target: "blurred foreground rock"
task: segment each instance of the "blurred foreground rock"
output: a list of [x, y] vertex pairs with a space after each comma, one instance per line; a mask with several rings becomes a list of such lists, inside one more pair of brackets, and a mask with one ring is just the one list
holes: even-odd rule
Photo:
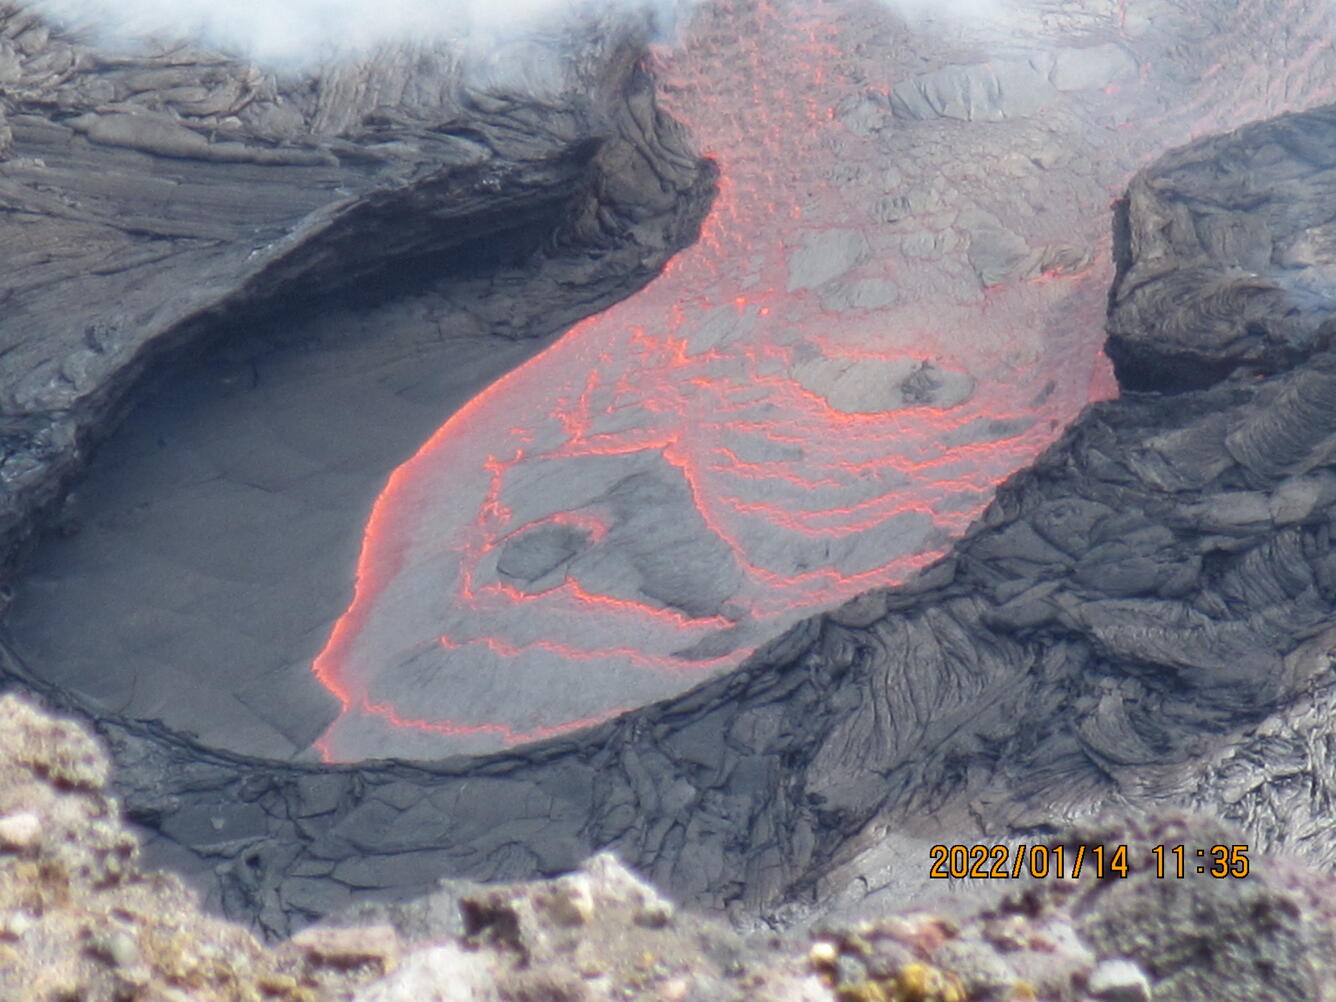
[[1128, 846], [1129, 876], [957, 883], [950, 914], [921, 910], [828, 924], [799, 933], [741, 935], [716, 920], [677, 909], [606, 853], [554, 881], [493, 886], [445, 881], [413, 900], [361, 905], [268, 949], [239, 925], [202, 915], [196, 896], [174, 875], [146, 872], [137, 865], [138, 846], [108, 791], [108, 758], [86, 731], [12, 695], [0, 699], [0, 998], [26, 1002], [255, 1002], [264, 999], [318, 1002], [608, 1002], [612, 1000], [824, 1002], [994, 1002], [1044, 999], [1086, 1002], [1321, 1000], [1336, 996], [1336, 881], [1281, 860], [1255, 859], [1246, 878], [1157, 878], [1151, 866], [1153, 846], [1203, 846], [1232, 844], [1239, 835], [1211, 821], [1180, 815], [1089, 823], [1043, 844], [1064, 847], [1070, 860], [1077, 848]]

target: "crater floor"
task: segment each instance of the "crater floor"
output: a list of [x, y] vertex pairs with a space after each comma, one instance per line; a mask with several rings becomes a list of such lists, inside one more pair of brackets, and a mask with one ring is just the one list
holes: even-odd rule
[[[905, 22], [876, 4], [711, 4], [699, 8], [677, 44], [655, 55], [660, 100], [722, 169], [721, 192], [698, 240], [643, 292], [577, 326], [553, 347], [498, 379], [527, 353], [481, 329], [444, 353], [376, 328], [374, 313], [308, 316], [280, 344], [239, 344], [159, 389], [97, 458], [70, 509], [69, 532], [44, 542], [12, 608], [10, 624], [19, 653], [43, 675], [130, 716], [158, 717], [208, 743], [253, 754], [342, 760], [487, 751], [572, 729], [683, 690], [738, 664], [756, 645], [811, 612], [905, 577], [943, 552], [987, 503], [996, 484], [1034, 458], [1087, 403], [1114, 391], [1100, 347], [1111, 266], [1107, 208], [1139, 166], [1188, 139], [1331, 98], [1329, 14], [1313, 5], [1256, 0], [1235, 6], [1128, 1], [998, 13], [997, 23]], [[380, 490], [390, 466], [427, 442]]]

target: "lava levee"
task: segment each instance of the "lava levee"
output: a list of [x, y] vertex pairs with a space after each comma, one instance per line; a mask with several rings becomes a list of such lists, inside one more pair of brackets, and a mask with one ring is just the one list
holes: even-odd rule
[[[1179, 36], [1199, 30], [1189, 9], [1171, 24], [1150, 4], [1095, 5], [1065, 16], [998, 12], [997, 23], [905, 22], [876, 4], [803, 2], [784, 7], [745, 1], [698, 7], [675, 44], [654, 53], [661, 103], [721, 167], [719, 192], [699, 239], [638, 295], [585, 322], [457, 412], [386, 484], [366, 528], [353, 599], [313, 668], [344, 709], [318, 744], [327, 760], [487, 751], [565, 732], [677, 693], [741, 662], [754, 647], [803, 617], [869, 590], [897, 584], [940, 555], [980, 512], [999, 482], [1038, 454], [1085, 404], [1115, 391], [1099, 347], [1109, 264], [1109, 205], [1136, 168], [1188, 138], [1319, 99], [1303, 60], [1331, 48], [1323, 10], [1257, 0], [1232, 7], [1230, 31], [1194, 41], [1189, 65]], [[1031, 90], [1009, 98], [987, 93], [988, 81], [1021, 73]], [[955, 86], [958, 108], [939, 100]], [[1294, 22], [1281, 38], [1275, 18]]]

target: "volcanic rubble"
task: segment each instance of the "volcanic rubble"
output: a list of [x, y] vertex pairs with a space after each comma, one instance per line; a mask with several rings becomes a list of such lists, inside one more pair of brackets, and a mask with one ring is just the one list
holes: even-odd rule
[[409, 902], [361, 905], [268, 947], [239, 925], [201, 913], [197, 896], [174, 874], [146, 871], [108, 783], [111, 762], [86, 729], [9, 694], [0, 705], [0, 995], [25, 1002], [256, 1002], [260, 1000], [394, 1002], [665, 1000], [807, 1002], [966, 1002], [970, 1000], [1211, 1000], [1327, 1000], [1336, 972], [1336, 879], [1282, 859], [1253, 858], [1247, 878], [1160, 878], [1148, 864], [1153, 846], [1238, 844], [1241, 834], [1209, 819], [1169, 811], [1141, 821], [1099, 820], [1066, 830], [1047, 845], [1128, 850], [1129, 874], [1014, 880], [997, 892], [985, 882], [962, 886], [948, 910], [901, 910], [866, 919], [827, 921], [802, 933], [741, 935], [718, 919], [676, 908], [606, 852], [556, 880], [502, 885], [444, 881]]

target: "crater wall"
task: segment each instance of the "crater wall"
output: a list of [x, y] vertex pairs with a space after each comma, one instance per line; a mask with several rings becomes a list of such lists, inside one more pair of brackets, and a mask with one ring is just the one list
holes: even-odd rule
[[[267, 761], [208, 748], [162, 726], [99, 710], [95, 722], [117, 756], [119, 792], [131, 817], [153, 833], [148, 851], [205, 887], [212, 907], [252, 920], [273, 935], [361, 899], [410, 894], [444, 874], [499, 880], [567, 870], [597, 849], [612, 848], [654, 881], [695, 906], [785, 922], [879, 893], [902, 896], [914, 890], [904, 846], [949, 832], [959, 841], [1031, 833], [1109, 802], [1132, 808], [1171, 800], [1230, 816], [1262, 847], [1292, 849], [1325, 866], [1333, 856], [1326, 749], [1331, 718], [1333, 445], [1336, 365], [1324, 340], [1325, 192], [1336, 156], [1336, 121], [1325, 108], [1268, 121], [1169, 155], [1138, 176], [1121, 218], [1110, 327], [1123, 340], [1121, 372], [1165, 370], [1154, 393], [1143, 386], [1090, 408], [1028, 469], [1011, 477], [952, 553], [901, 587], [872, 591], [765, 644], [736, 671], [578, 734], [482, 757], [337, 766]], [[1231, 335], [1232, 310], [1207, 311], [1210, 323], [1174, 325], [1199, 366], [1160, 366], [1161, 338], [1131, 336], [1175, 306], [1229, 287], [1255, 258], [1249, 240], [1271, 249], [1268, 265], [1246, 280], [1247, 323]], [[900, 96], [906, 114], [969, 121], [973, 105]], [[32, 678], [7, 649], [6, 672], [57, 703], [78, 703], [61, 689]], [[1260, 353], [1248, 323], [1274, 324], [1280, 350]]]

